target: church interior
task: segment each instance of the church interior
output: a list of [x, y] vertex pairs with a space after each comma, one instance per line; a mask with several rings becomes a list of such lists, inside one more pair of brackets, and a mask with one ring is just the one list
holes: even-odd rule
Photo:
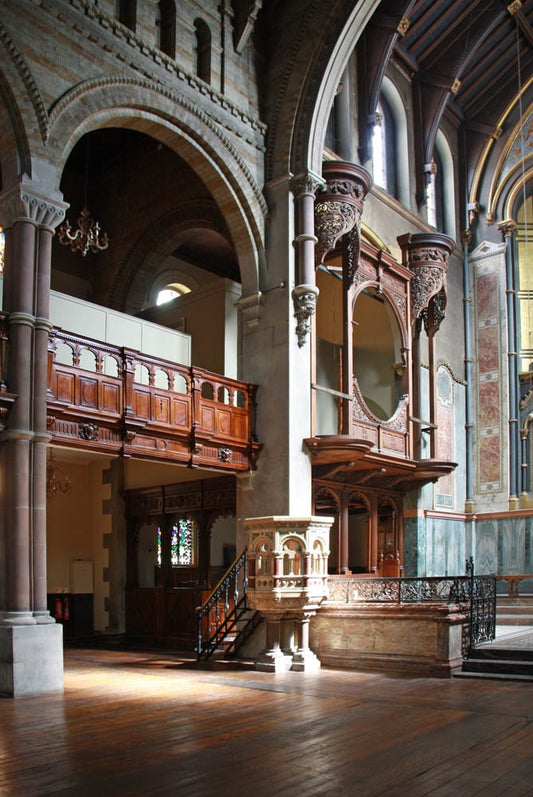
[[[10, 795], [67, 794], [383, 794], [476, 793], [526, 795], [531, 783], [531, 706], [526, 697], [533, 664], [523, 661], [533, 625], [533, 164], [533, 0], [1, 0], [0, 22], [0, 724], [9, 731], [0, 748], [5, 767], [0, 790]], [[503, 627], [510, 642], [496, 672], [495, 638]]]
[[[443, 680], [461, 672], [475, 644], [494, 641], [496, 617], [505, 609], [516, 626], [533, 626], [533, 16], [532, 0], [8, 0], [1, 0], [0, 16], [0, 695], [38, 702], [64, 693], [68, 656], [84, 645], [184, 655], [207, 665], [223, 655], [251, 663], [256, 678], [326, 678], [338, 667], [334, 691], [390, 672]], [[301, 794], [330, 794], [324, 784]]]

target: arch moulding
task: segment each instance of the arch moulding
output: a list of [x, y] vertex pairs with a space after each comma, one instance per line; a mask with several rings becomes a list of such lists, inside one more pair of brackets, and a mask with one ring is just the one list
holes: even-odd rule
[[206, 113], [182, 98], [150, 82], [123, 78], [111, 78], [86, 81], [66, 93], [53, 107], [50, 114], [50, 146], [53, 141], [53, 152], [58, 184], [66, 161], [73, 147], [83, 135], [96, 129], [108, 127], [126, 128], [142, 132], [163, 143], [181, 157], [192, 167], [211, 193], [226, 223], [239, 261], [244, 293], [252, 293], [258, 290], [262, 260], [265, 218], [267, 206], [258, 184], [238, 151], [226, 135], [211, 121]]

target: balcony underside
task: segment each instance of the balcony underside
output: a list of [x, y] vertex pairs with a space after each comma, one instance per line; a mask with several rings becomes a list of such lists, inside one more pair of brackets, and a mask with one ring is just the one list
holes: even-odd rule
[[361, 485], [376, 488], [406, 492], [420, 487], [452, 472], [458, 466], [453, 462], [430, 459], [414, 460], [395, 456], [375, 450], [369, 441], [352, 437], [348, 435], [326, 435], [306, 439], [305, 443], [311, 455], [314, 478], [323, 481], [343, 482], [349, 485]]

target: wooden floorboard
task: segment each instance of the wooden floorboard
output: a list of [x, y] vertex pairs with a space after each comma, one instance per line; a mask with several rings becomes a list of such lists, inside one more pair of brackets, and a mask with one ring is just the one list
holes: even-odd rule
[[17, 797], [48, 795], [84, 797], [168, 797], [255, 797], [314, 796], [397, 797], [468, 797], [472, 795], [520, 797], [533, 794], [533, 687], [528, 683], [467, 679], [445, 680], [327, 669], [315, 674], [290, 673], [275, 675], [226, 666], [198, 669], [192, 661], [162, 652], [115, 650], [69, 650], [65, 657], [65, 694], [36, 698], [0, 699], [0, 796]]

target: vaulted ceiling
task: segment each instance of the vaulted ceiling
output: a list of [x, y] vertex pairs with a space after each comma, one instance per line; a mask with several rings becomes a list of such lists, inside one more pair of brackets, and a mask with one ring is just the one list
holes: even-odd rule
[[522, 90], [525, 109], [533, 96], [533, 0], [441, 0], [382, 0], [358, 43], [359, 83], [360, 153], [363, 163], [369, 155], [371, 121], [376, 108], [383, 77], [392, 58], [399, 62], [411, 79], [418, 148], [418, 194], [423, 197], [424, 179], [423, 164], [431, 162], [437, 130], [446, 115], [462, 130], [463, 157], [471, 174], [488, 138], [499, 136], [498, 126], [503, 115]]

